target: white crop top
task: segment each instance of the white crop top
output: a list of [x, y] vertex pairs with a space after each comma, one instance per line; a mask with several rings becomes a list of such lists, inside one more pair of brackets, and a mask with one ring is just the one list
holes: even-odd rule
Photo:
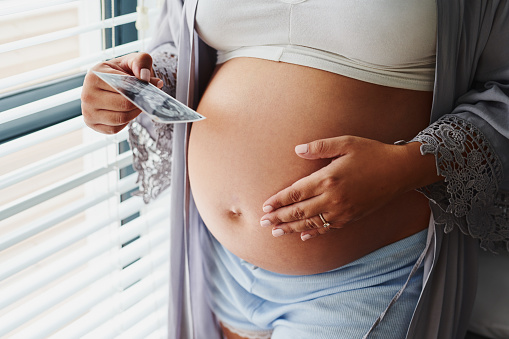
[[435, 64], [436, 24], [436, 0], [199, 0], [196, 14], [196, 29], [203, 41], [218, 50], [218, 64], [236, 57], [252, 57], [297, 64], [324, 70], [368, 82], [386, 86], [429, 91], [433, 89]]

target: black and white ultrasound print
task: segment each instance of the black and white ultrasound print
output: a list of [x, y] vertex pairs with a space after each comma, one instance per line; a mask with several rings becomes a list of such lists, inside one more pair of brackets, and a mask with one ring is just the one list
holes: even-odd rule
[[140, 80], [134, 76], [97, 72], [93, 72], [118, 92], [151, 117], [154, 121], [162, 123], [182, 123], [199, 121], [205, 119], [205, 117], [178, 101], [153, 85], [147, 82]]

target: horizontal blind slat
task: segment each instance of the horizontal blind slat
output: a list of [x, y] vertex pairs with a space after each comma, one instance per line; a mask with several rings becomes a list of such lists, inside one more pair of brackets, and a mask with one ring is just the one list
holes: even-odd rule
[[135, 22], [137, 18], [137, 13], [130, 13], [105, 20], [60, 30], [53, 32], [28, 38], [18, 40], [8, 43], [0, 44], [0, 53], [4, 53], [53, 41], [70, 37], [89, 32], [102, 29], [110, 28], [126, 24], [131, 22]]
[[135, 325], [115, 338], [120, 339], [133, 339], [146, 338], [149, 334], [158, 329], [165, 324], [164, 319], [167, 315], [167, 307], [159, 307], [155, 312], [152, 308], [148, 307], [141, 310], [139, 313], [140, 318], [137, 319]]
[[159, 289], [151, 296], [140, 301], [120, 314], [111, 321], [102, 326], [98, 327], [82, 337], [81, 339], [97, 339], [101, 338], [108, 339], [115, 338], [124, 333], [141, 319], [140, 315], [146, 314], [146, 310], [153, 308], [154, 302], [159, 302], [162, 300], [166, 301], [168, 297], [168, 290], [167, 288], [163, 290]]
[[51, 242], [42, 243], [24, 252], [15, 258], [3, 261], [0, 265], [0, 281], [1, 281], [63, 249], [72, 244], [117, 221], [117, 217], [122, 218], [126, 218], [134, 212], [139, 210], [143, 203], [141, 198], [137, 199], [132, 198], [120, 205], [120, 212], [118, 216], [112, 216], [107, 219], [97, 223], [82, 223], [63, 232], [53, 238]]
[[33, 114], [65, 104], [80, 99], [82, 87], [78, 87], [73, 89], [26, 104], [18, 106], [0, 113], [0, 124], [7, 123], [14, 120], [23, 118]]
[[[8, 248], [12, 246], [52, 227], [57, 224], [66, 220], [116, 195], [116, 192], [108, 192], [106, 193], [86, 198], [69, 204], [36, 220], [18, 228], [0, 237], [0, 251]], [[136, 175], [131, 175], [121, 180], [118, 187], [119, 192], [126, 192], [136, 188]]]
[[80, 116], [46, 128], [11, 141], [1, 144], [0, 145], [0, 158], [20, 151], [46, 141], [78, 130], [86, 126], [81, 115]]
[[26, 225], [16, 229], [4, 235], [0, 239], [0, 250], [4, 250], [13, 246], [36, 235], [41, 232], [46, 230], [63, 221], [97, 204], [106, 200], [114, 195], [113, 193], [108, 193], [79, 201], [71, 204], [64, 207], [64, 210], [60, 209], [46, 216]]
[[75, 69], [80, 69], [103, 60], [109, 59], [135, 51], [141, 50], [143, 43], [147, 43], [148, 39], [144, 41], [136, 41], [117, 46], [88, 56], [81, 57], [44, 67], [35, 70], [22, 73], [1, 79], [0, 80], [0, 91], [20, 85], [30, 81], [38, 80], [67, 71], [71, 71]]
[[168, 212], [161, 209], [150, 213], [140, 218], [134, 220], [121, 227], [118, 232], [118, 237], [115, 242], [111, 237], [101, 237], [95, 242], [93, 246], [88, 246], [74, 251], [67, 256], [59, 258], [42, 269], [39, 269], [16, 283], [8, 286], [2, 286], [2, 293], [0, 296], [0, 309], [12, 304], [27, 295], [45, 286], [52, 281], [54, 281], [105, 252], [109, 249], [115, 246], [119, 246], [140, 234], [148, 235], [160, 226], [160, 220], [167, 220]]
[[4, 0], [2, 5], [3, 7], [1, 13], [0, 11], [0, 16], [5, 16], [17, 14], [25, 12], [33, 11], [42, 9], [63, 4], [76, 2], [80, 0], [59, 0], [33, 1], [27, 2], [26, 0], [24, 3], [16, 0], [6, 1]]
[[0, 221], [19, 213], [66, 192], [79, 186], [80, 186], [109, 172], [116, 168], [121, 168], [127, 166], [132, 163], [132, 153], [125, 153], [118, 157], [117, 161], [111, 163], [104, 167], [78, 174], [48, 187], [40, 190], [7, 204], [3, 205], [0, 209]]
[[[168, 270], [164, 267], [154, 272], [148, 277], [135, 284], [119, 294], [112, 297], [108, 300], [103, 302], [95, 307], [82, 317], [50, 337], [50, 339], [57, 339], [80, 338], [92, 331], [96, 333], [94, 338], [112, 338], [120, 332], [116, 329], [124, 330], [121, 319], [123, 318], [121, 312], [125, 311], [137, 303], [148, 298], [151, 294], [155, 294], [158, 298], [158, 291], [160, 287], [167, 284]], [[164, 287], [165, 291], [168, 287]]]
[[[153, 332], [147, 335], [144, 339], [164, 339], [168, 337], [168, 331], [167, 322], [165, 321], [160, 327]], [[167, 309], [164, 311], [163, 312], [165, 313], [162, 313], [165, 318], [167, 318], [168, 314]]]
[[92, 152], [100, 149], [112, 143], [116, 138], [110, 137], [111, 138], [106, 138], [85, 144], [79, 145], [33, 163], [4, 175], [0, 177], [0, 189], [8, 187], [37, 175], [54, 168], [81, 157]]
[[[36, 322], [17, 334], [14, 338], [29, 338], [35, 334], [39, 337], [45, 337], [72, 320], [86, 312], [92, 307], [119, 290], [125, 288], [138, 279], [149, 273], [152, 267], [164, 263], [169, 255], [169, 249], [165, 246], [161, 246], [154, 251], [125, 269], [117, 273], [119, 279], [107, 277], [97, 281], [97, 279], [113, 271], [118, 266], [113, 257], [107, 264], [97, 265], [102, 269], [90, 272], [86, 270], [74, 275], [64, 284], [59, 284], [41, 295], [34, 298], [28, 303], [13, 310], [4, 316], [5, 322], [0, 323], [0, 336], [7, 334], [29, 320], [42, 313], [50, 310], [47, 315], [39, 318]], [[50, 308], [87, 286], [91, 286], [90, 290], [73, 298], [72, 302], [65, 305], [59, 310], [51, 312]]]

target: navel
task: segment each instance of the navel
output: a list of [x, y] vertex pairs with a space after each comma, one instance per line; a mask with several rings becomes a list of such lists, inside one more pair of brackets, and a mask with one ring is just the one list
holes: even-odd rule
[[242, 215], [242, 213], [240, 209], [236, 207], [233, 207], [229, 209], [227, 213], [228, 213], [228, 217], [233, 220], [236, 219], [240, 218]]

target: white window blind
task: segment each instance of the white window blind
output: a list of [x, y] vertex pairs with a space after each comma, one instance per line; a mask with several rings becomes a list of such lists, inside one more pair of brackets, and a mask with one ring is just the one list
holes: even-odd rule
[[102, 135], [86, 127], [81, 116], [59, 118], [69, 105], [79, 103], [81, 85], [68, 86], [69, 79], [80, 79], [91, 65], [103, 60], [143, 49], [151, 32], [147, 30], [136, 32], [134, 39], [125, 39], [127, 29], [141, 19], [135, 8], [148, 9], [149, 22], [154, 23], [157, 15], [157, 1], [93, 0], [16, 1], [0, 0], [0, 140], [0, 263], [0, 338], [166, 338], [167, 327], [169, 230], [168, 195], [163, 196], [151, 205], [144, 205], [140, 198], [131, 194], [137, 189], [136, 176], [131, 165], [132, 159], [125, 130], [116, 135]]

